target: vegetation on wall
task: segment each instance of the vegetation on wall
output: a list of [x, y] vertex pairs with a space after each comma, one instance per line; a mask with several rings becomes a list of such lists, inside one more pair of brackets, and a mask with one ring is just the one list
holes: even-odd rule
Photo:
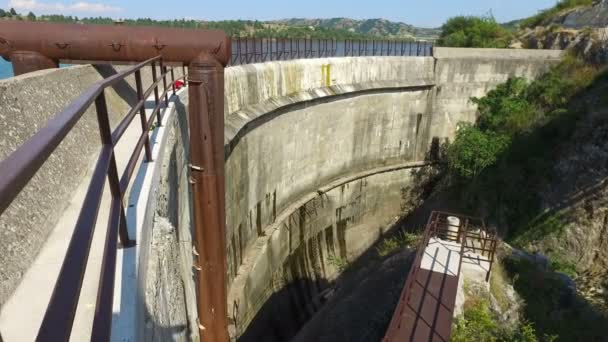
[[449, 19], [442, 27], [442, 32], [437, 42], [439, 46], [454, 47], [500, 48], [505, 48], [509, 46], [512, 37], [511, 32], [497, 23], [493, 16], [484, 16], [480, 17], [472, 16], [457, 16]]
[[463, 210], [481, 214], [501, 223], [501, 227], [507, 227], [507, 239], [522, 247], [537, 237], [541, 229], [543, 234], [560, 229], [560, 221], [542, 213], [539, 192], [542, 186], [550, 182], [552, 175], [552, 164], [556, 159], [558, 145], [572, 134], [577, 120], [586, 109], [580, 103], [573, 101], [578, 93], [593, 83], [597, 69], [574, 57], [568, 57], [547, 73], [531, 83], [519, 78], [514, 78], [499, 86], [484, 97], [471, 99], [478, 104], [479, 116], [476, 125], [461, 126], [453, 142], [447, 146], [447, 169], [454, 203]]

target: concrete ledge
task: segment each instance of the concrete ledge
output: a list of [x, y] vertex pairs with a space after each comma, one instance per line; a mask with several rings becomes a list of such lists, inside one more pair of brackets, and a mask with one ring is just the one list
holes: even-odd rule
[[[269, 101], [279, 101], [293, 96], [295, 100], [300, 96], [313, 96], [322, 97], [324, 92], [331, 94], [341, 94], [352, 91], [383, 87], [402, 87], [431, 85], [434, 79], [433, 75], [434, 59], [430, 57], [342, 57], [338, 58], [327, 58], [307, 59], [288, 61], [278, 61], [240, 66], [227, 68], [225, 74], [225, 109], [226, 117], [239, 111], [246, 111], [253, 106], [263, 105]], [[314, 92], [318, 89], [319, 93], [314, 95], [308, 93]]]
[[464, 59], [468, 58], [473, 59], [537, 59], [560, 59], [563, 55], [565, 51], [557, 50], [520, 49], [503, 49], [481, 48], [458, 48], [436, 47], [434, 49], [434, 58], [439, 59]]

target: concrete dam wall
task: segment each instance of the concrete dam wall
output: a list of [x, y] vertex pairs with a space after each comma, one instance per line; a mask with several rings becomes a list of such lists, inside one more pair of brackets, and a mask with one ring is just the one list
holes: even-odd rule
[[[355, 260], [384, 234], [397, 217], [411, 210], [411, 200], [416, 197], [431, 144], [452, 139], [458, 121], [475, 121], [476, 110], [470, 96], [481, 96], [513, 75], [533, 79], [559, 60], [560, 52], [444, 49], [438, 48], [435, 57], [370, 57], [318, 59], [258, 64], [228, 68], [226, 72], [226, 167], [227, 245], [230, 328], [232, 336], [244, 341], [288, 340], [321, 306], [336, 279], [348, 263]], [[160, 200], [177, 219], [169, 220], [183, 243], [175, 244], [173, 256], [180, 249], [184, 281], [177, 291], [194, 296], [191, 274], [188, 199], [174, 191], [172, 196], [162, 195]], [[187, 162], [183, 159], [168, 161], [174, 170], [165, 175], [168, 188], [182, 189], [186, 186]], [[157, 321], [167, 321], [171, 313], [149, 310]], [[178, 148], [166, 146], [174, 151], [187, 150], [186, 139], [176, 138]], [[181, 312], [190, 317], [190, 326], [196, 323], [188, 312]], [[167, 300], [161, 307], [175, 307]], [[148, 281], [148, 289], [159, 286]], [[194, 303], [193, 297], [184, 299], [188, 303]], [[188, 153], [177, 152], [185, 159]]]
[[[247, 340], [284, 340], [293, 336], [321, 305], [346, 264], [356, 259], [386, 232], [396, 217], [411, 210], [432, 144], [452, 139], [458, 121], [475, 121], [477, 108], [468, 98], [482, 95], [513, 75], [533, 79], [559, 60], [559, 51], [491, 50], [436, 48], [434, 57], [349, 57], [273, 62], [227, 68], [225, 73], [226, 159], [226, 220], [230, 327], [232, 336]], [[138, 334], [142, 340], [192, 339], [198, 335], [192, 273], [191, 208], [188, 179], [187, 92], [181, 92], [179, 107], [167, 124], [168, 134], [159, 182], [150, 189], [156, 196], [154, 227], [146, 231], [138, 268], [142, 304]], [[44, 72], [28, 81], [20, 78], [9, 81], [18, 85], [36, 82], [38, 89], [27, 92], [13, 91], [11, 86], [0, 95], [2, 117], [19, 115], [33, 122], [43, 121], [36, 113], [47, 112], [46, 119], [70, 101], [65, 97], [56, 109], [42, 103], [17, 113], [4, 112], [9, 103], [25, 103], [34, 94], [55, 92], [58, 86], [42, 82], [43, 78], [73, 77], [76, 89], [83, 89], [101, 76], [97, 73], [84, 80], [78, 76], [86, 66]], [[0, 236], [15, 246], [28, 234], [39, 234], [31, 230], [22, 230], [22, 224], [48, 230], [54, 227], [53, 212], [62, 211], [61, 202], [70, 199], [69, 186], [65, 194], [39, 209], [44, 221], [10, 219], [26, 213], [0, 217]], [[3, 248], [3, 274], [2, 295], [8, 296], [46, 238], [43, 232], [29, 248], [19, 247]], [[49, 174], [75, 173], [69, 180], [54, 176], [53, 188], [40, 188], [44, 197], [68, 183], [86, 179], [88, 159], [72, 165], [70, 155], [82, 156], [76, 141], [65, 152], [55, 153], [47, 164], [56, 159], [60, 166]], [[81, 135], [98, 137], [96, 122], [85, 124]], [[127, 103], [118, 91], [116, 97], [117, 112], [126, 113]], [[34, 199], [12, 205], [18, 210], [36, 207]], [[6, 129], [26, 132], [26, 127], [15, 120]], [[17, 141], [1, 152], [7, 154], [21, 142]]]

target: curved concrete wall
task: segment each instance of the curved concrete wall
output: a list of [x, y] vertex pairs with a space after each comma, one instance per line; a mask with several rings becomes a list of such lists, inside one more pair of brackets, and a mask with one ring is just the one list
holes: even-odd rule
[[[396, 216], [408, 210], [410, 199], [417, 196], [416, 189], [417, 178], [432, 140], [451, 139], [457, 121], [475, 120], [475, 106], [468, 100], [472, 96], [480, 96], [510, 76], [536, 77], [560, 57], [557, 51], [510, 51], [506, 53], [483, 50], [437, 48], [434, 57], [369, 57], [317, 59], [267, 63], [227, 68], [226, 73], [226, 185], [229, 298], [233, 335], [254, 339], [263, 337], [282, 339], [292, 335], [321, 302], [319, 295], [340, 272], [339, 263], [355, 259], [376, 240]], [[178, 226], [180, 247], [181, 271], [187, 303], [193, 304], [192, 280], [189, 265], [191, 258], [187, 199], [181, 199], [179, 213], [159, 214]], [[168, 167], [178, 166], [178, 198], [185, 198], [184, 178], [185, 153], [169, 153]], [[290, 303], [290, 308], [272, 309], [274, 303]], [[297, 324], [278, 329], [286, 320]], [[182, 128], [174, 132], [181, 136], [188, 133]], [[280, 323], [273, 320], [288, 312]], [[183, 143], [186, 139], [182, 137], [170, 140]], [[194, 311], [189, 305], [188, 315]]]
[[[561, 53], [553, 51], [509, 51], [458, 49], [437, 49], [435, 58], [405, 58], [385, 57], [307, 60], [269, 63], [231, 68], [226, 71], [227, 147], [226, 183], [229, 296], [234, 335], [253, 340], [264, 338], [286, 339], [297, 327], [276, 331], [272, 327], [286, 326], [285, 320], [276, 323], [272, 317], [282, 316], [277, 308], [266, 310], [286, 301], [298, 312], [310, 312], [318, 295], [336, 275], [335, 260], [354, 260], [378, 238], [393, 218], [408, 209], [398, 204], [418, 195], [412, 192], [411, 174], [423, 163], [432, 141], [452, 139], [457, 121], [475, 121], [476, 108], [469, 97], [482, 95], [513, 75], [533, 79], [558, 60]], [[323, 191], [328, 184], [340, 184], [340, 190]], [[360, 175], [360, 179], [353, 182], [352, 175]]]

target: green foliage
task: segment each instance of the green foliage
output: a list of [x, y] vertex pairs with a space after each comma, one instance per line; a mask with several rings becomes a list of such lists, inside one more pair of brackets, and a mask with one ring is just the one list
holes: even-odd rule
[[529, 18], [525, 19], [520, 23], [520, 27], [526, 27], [533, 28], [541, 25], [545, 23], [559, 14], [560, 12], [581, 6], [589, 6], [593, 5], [594, 0], [560, 0], [554, 7], [541, 11], [536, 15]]
[[539, 215], [535, 218], [529, 221], [527, 225], [520, 227], [519, 231], [512, 232], [512, 235], [517, 237], [513, 241], [514, 245], [522, 248], [526, 246], [530, 243], [541, 239], [544, 237], [554, 234], [558, 234], [562, 232], [565, 227], [562, 217], [557, 213], [548, 213]]
[[14, 16], [18, 15], [14, 8], [10, 8], [9, 13], [13, 16]]
[[404, 248], [414, 247], [419, 241], [421, 237], [417, 234], [401, 231], [394, 236], [389, 237], [382, 240], [376, 249], [380, 257], [384, 257], [394, 253]]
[[36, 17], [34, 13], [30, 11], [27, 16], [28, 20], [33, 21], [37, 20], [36, 19]]
[[551, 262], [550, 266], [553, 271], [556, 272], [562, 273], [566, 275], [571, 278], [576, 278], [578, 274], [577, 268], [575, 264], [571, 262], [562, 260], [559, 256], [555, 255], [551, 255]]
[[484, 131], [468, 123], [459, 123], [457, 129], [455, 140], [447, 149], [447, 157], [448, 165], [452, 175], [466, 179], [471, 179], [475, 177], [486, 168], [496, 163], [498, 157], [509, 145], [509, 137], [505, 135]]
[[[537, 333], [533, 323], [525, 320], [521, 322], [512, 328], [503, 327], [499, 324], [496, 316], [490, 309], [490, 305], [488, 300], [479, 298], [475, 298], [472, 304], [466, 302], [463, 315], [456, 318], [451, 338], [451, 342], [468, 342], [472, 341], [479, 342], [493, 342], [497, 341], [506, 342], [538, 342]], [[544, 342], [552, 342], [556, 337], [549, 338], [545, 336], [542, 340]]]
[[537, 112], [535, 106], [527, 100], [526, 92], [528, 85], [525, 79], [521, 78], [511, 78], [506, 83], [499, 85], [496, 89], [491, 91], [484, 98], [472, 98], [473, 102], [478, 105], [478, 109], [480, 114], [478, 125], [481, 130], [505, 133], [512, 135], [527, 128], [537, 117]]
[[505, 260], [505, 268], [512, 281], [515, 289], [525, 302], [523, 313], [527, 320], [533, 323], [538, 337], [542, 337], [541, 341], [602, 341], [605, 336], [604, 328], [607, 322], [605, 318], [597, 314], [581, 300], [572, 297], [576, 296], [555, 273], [545, 271], [529, 260], [509, 258]]
[[343, 272], [345, 270], [349, 267], [349, 263], [347, 259], [341, 257], [334, 254], [330, 254], [328, 257], [328, 263], [333, 266], [337, 268], [339, 272]]
[[468, 47], [491, 48], [505, 48], [509, 46], [512, 37], [510, 32], [499, 24], [496, 21], [492, 16], [481, 17], [467, 16], [457, 16], [449, 19], [442, 27], [442, 32], [437, 43], [441, 46], [454, 47]]
[[468, 342], [472, 341], [485, 342], [493, 342], [498, 340], [499, 328], [489, 308], [489, 303], [484, 300], [478, 300], [473, 305], [466, 307], [462, 316], [456, 319], [451, 338], [451, 342]]
[[477, 124], [457, 133], [454, 142], [447, 147], [447, 164], [450, 175], [457, 175], [462, 182], [453, 182], [452, 191], [458, 209], [476, 212], [483, 205], [484, 211], [493, 219], [508, 224], [508, 239], [520, 247], [537, 240], [552, 232], [559, 232], [562, 226], [558, 221], [543, 219], [539, 190], [551, 181], [553, 166], [558, 152], [557, 146], [571, 136], [578, 119], [587, 110], [572, 100], [583, 90], [594, 82], [608, 81], [608, 77], [597, 76], [596, 69], [571, 56], [567, 56], [562, 62], [531, 83], [519, 78], [513, 78], [489, 92], [485, 97], [471, 99], [478, 105], [479, 113]]

